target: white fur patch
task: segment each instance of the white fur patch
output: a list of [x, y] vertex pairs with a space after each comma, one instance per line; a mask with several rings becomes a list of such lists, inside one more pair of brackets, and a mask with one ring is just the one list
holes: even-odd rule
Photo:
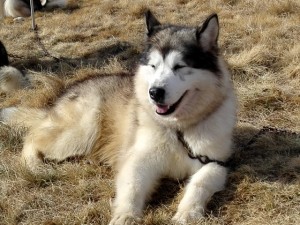
[[10, 108], [5, 108], [0, 110], [0, 121], [7, 122], [9, 121], [12, 116], [17, 110], [17, 108], [15, 107], [8, 107]]
[[0, 68], [0, 92], [9, 93], [10, 93], [18, 89], [28, 86], [28, 81], [19, 70], [13, 67], [9, 66], [5, 66]]
[[17, 17], [27, 17], [31, 15], [30, 9], [26, 3], [22, 1], [18, 0], [6, 0], [4, 3], [4, 8], [5, 14], [6, 16]]

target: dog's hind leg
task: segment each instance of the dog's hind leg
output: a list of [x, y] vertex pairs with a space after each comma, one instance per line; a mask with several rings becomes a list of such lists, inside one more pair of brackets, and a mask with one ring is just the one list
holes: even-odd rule
[[28, 167], [33, 170], [42, 162], [42, 158], [58, 161], [62, 161], [69, 157], [83, 155], [87, 155], [92, 149], [100, 131], [98, 122], [101, 116], [97, 107], [97, 100], [93, 104], [88, 104], [88, 105], [72, 103], [68, 106], [68, 102], [60, 105], [55, 109], [48, 113], [46, 117], [35, 124], [32, 124], [28, 134], [25, 139], [22, 155], [23, 160]]
[[23, 161], [31, 170], [35, 170], [37, 168], [41, 165], [43, 158], [57, 161], [61, 161], [69, 157], [73, 156], [84, 155], [88, 154], [91, 150], [95, 141], [98, 131], [97, 123], [91, 124], [88, 129], [80, 124], [76, 123], [75, 118], [74, 121], [68, 121], [62, 124], [46, 121], [37, 127], [31, 129], [29, 133], [25, 138], [24, 147], [23, 146], [22, 157]]

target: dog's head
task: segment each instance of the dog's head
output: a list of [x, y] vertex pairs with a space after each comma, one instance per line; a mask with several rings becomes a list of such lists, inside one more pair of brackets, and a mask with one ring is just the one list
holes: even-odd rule
[[147, 35], [146, 48], [141, 58], [141, 62], [136, 75], [136, 89], [137, 97], [143, 106], [160, 121], [169, 125], [186, 125], [197, 122], [216, 107], [224, 97], [224, 87], [228, 81], [228, 72], [218, 55], [218, 47], [217, 43], [219, 32], [219, 26], [217, 14], [210, 15], [199, 27], [191, 27], [161, 24], [149, 10], [146, 14]]

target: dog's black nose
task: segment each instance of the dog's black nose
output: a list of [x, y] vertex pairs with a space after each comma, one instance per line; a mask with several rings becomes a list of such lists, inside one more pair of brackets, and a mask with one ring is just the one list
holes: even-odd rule
[[159, 88], [155, 87], [154, 88], [150, 88], [149, 93], [149, 94], [151, 98], [152, 99], [156, 102], [158, 103], [162, 103], [164, 102], [165, 94], [165, 90], [163, 88]]

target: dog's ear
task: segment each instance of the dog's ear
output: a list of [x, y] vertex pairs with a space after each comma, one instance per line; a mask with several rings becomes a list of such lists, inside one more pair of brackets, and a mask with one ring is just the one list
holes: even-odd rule
[[0, 40], [0, 67], [3, 66], [7, 66], [9, 64], [8, 55], [6, 49]]
[[218, 18], [217, 14], [211, 14], [204, 22], [201, 26], [197, 27], [196, 32], [196, 37], [198, 42], [202, 47], [205, 51], [212, 51], [217, 50], [218, 46], [217, 44], [219, 33], [219, 25]]
[[149, 9], [145, 14], [146, 23], [147, 29], [147, 36], [150, 37], [153, 33], [155, 27], [161, 25], [161, 24], [155, 17]]

